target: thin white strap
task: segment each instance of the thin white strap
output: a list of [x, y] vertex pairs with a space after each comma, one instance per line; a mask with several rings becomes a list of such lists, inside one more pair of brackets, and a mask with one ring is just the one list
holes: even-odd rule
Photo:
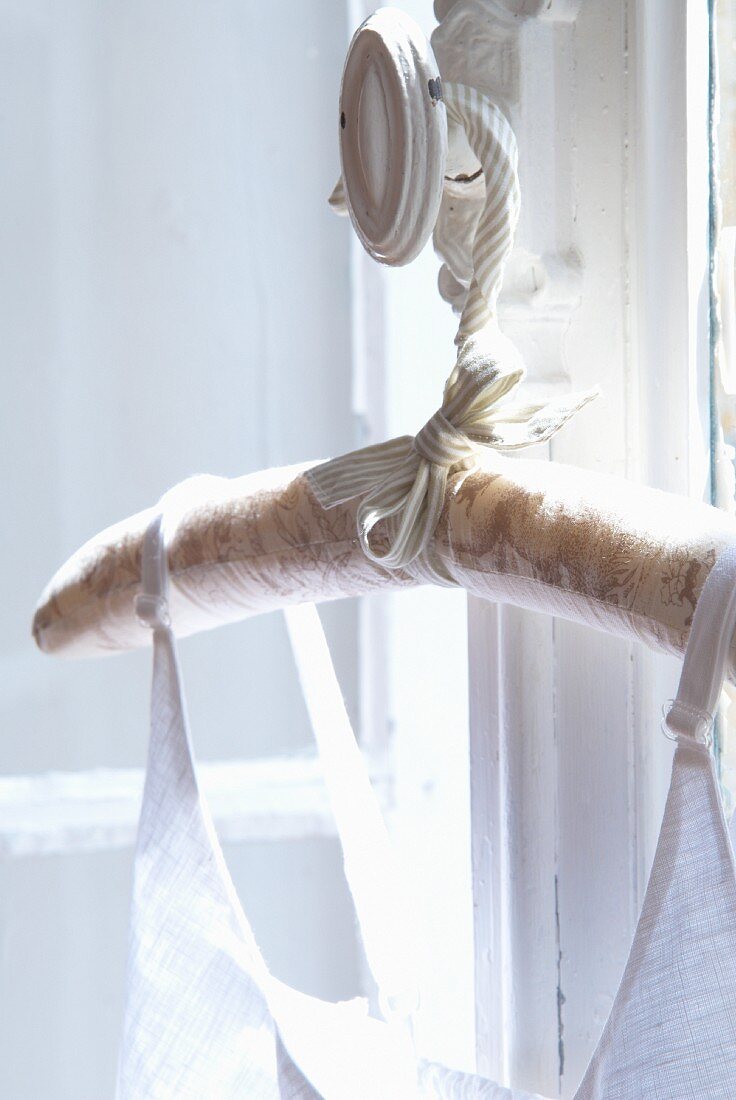
[[[386, 1018], [410, 1018], [418, 1003], [413, 928], [402, 877], [360, 749], [354, 736], [317, 609], [311, 604], [286, 608], [285, 617], [302, 691], [316, 741], [343, 854], [345, 873], [353, 900], [369, 967], [378, 986], [381, 1008]], [[136, 613], [141, 621], [155, 630], [169, 630], [168, 597], [168, 573], [161, 514], [150, 522], [144, 537], [141, 566], [141, 592], [136, 599]]]
[[727, 671], [736, 621], [736, 544], [721, 553], [705, 582], [696, 606], [680, 677], [677, 695], [665, 719], [665, 727], [674, 738], [686, 737], [707, 744], [719, 697]]
[[151, 522], [143, 549], [141, 598], [136, 602], [139, 615], [153, 627], [153, 678], [151, 698], [151, 740], [136, 854], [126, 1006], [117, 1093], [119, 1100], [148, 1100], [156, 1095], [280, 1100], [376, 1100], [406, 1100], [418, 1096], [416, 1059], [409, 1029], [387, 1026], [366, 1016], [364, 1003], [331, 1004], [290, 989], [270, 974], [235, 892], [204, 796], [199, 790], [172, 627], [166, 605], [167, 573], [163, 530], [168, 525], [157, 517]]
[[[135, 602], [140, 621], [153, 628], [153, 664], [150, 743], [135, 857], [125, 1011], [116, 1094], [119, 1100], [149, 1100], [154, 1096], [241, 1096], [273, 1100], [275, 1076], [296, 1071], [279, 1044], [267, 1003], [269, 975], [231, 881], [205, 799], [200, 794], [189, 735], [174, 636], [166, 602], [168, 581], [161, 515], [152, 517], [144, 538], [141, 565], [142, 590]], [[279, 1095], [317, 1098], [316, 1092], [282, 1090]]]
[[154, 629], [168, 628], [170, 624], [168, 609], [168, 572], [165, 545], [162, 530], [163, 515], [159, 513], [148, 525], [144, 537], [141, 555], [141, 591], [135, 601], [136, 615], [141, 623]]
[[317, 745], [343, 854], [345, 874], [354, 904], [368, 963], [379, 990], [381, 1008], [385, 1018], [409, 1018], [417, 1006], [418, 999], [414, 942], [416, 937], [404, 882], [365, 763], [351, 726], [318, 611], [312, 603], [286, 608], [284, 613], [301, 686]]

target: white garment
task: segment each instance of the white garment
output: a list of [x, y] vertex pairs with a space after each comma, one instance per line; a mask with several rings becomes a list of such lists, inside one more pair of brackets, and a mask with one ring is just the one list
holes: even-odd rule
[[[155, 630], [150, 749], [136, 855], [126, 1017], [118, 1078], [118, 1100], [227, 1100], [409, 1100], [413, 1097], [476, 1097], [483, 1100], [535, 1100], [525, 1093], [512, 1093], [480, 1079], [416, 1061], [409, 1030], [398, 1021], [391, 1025], [370, 1018], [363, 1000], [331, 1004], [290, 989], [270, 976], [234, 890], [204, 797], [198, 787], [188, 731], [173, 633], [168, 619], [166, 567], [159, 516], [147, 530], [143, 553], [143, 593], [137, 600], [138, 615]], [[368, 818], [367, 775], [355, 775], [356, 745], [343, 725], [353, 745], [335, 743], [341, 729], [327, 730], [313, 684], [305, 684], [310, 714], [319, 726], [318, 744], [325, 760], [325, 778], [337, 793], [337, 824], [368, 957], [387, 1006], [412, 998], [405, 986], [410, 974], [386, 937], [394, 931], [404, 941], [402, 908], [389, 904], [386, 918], [363, 899], [380, 878], [395, 900], [395, 875], [382, 873], [377, 855], [391, 862], [375, 819], [346, 821], [350, 803]], [[302, 681], [312, 676], [311, 655], [296, 648]], [[349, 782], [352, 798], [342, 798], [333, 786], [339, 769]], [[297, 613], [288, 620], [293, 640], [304, 627], [303, 618]]]
[[[155, 630], [150, 751], [136, 857], [126, 1016], [118, 1079], [118, 1100], [229, 1100], [409, 1100], [422, 1097], [495, 1100], [533, 1100], [528, 1094], [416, 1059], [408, 1027], [369, 1019], [362, 1001], [331, 1004], [289, 989], [270, 975], [237, 898], [196, 777], [166, 599], [166, 571], [160, 517], [150, 525], [143, 548], [143, 587], [137, 612]], [[677, 700], [667, 722], [679, 739], [659, 845], [629, 961], [606, 1028], [575, 1100], [692, 1100], [732, 1100], [736, 1091], [736, 874], [710, 753], [701, 736], [722, 684], [730, 637], [736, 624], [736, 549], [729, 549], [715, 565], [698, 604]], [[406, 935], [405, 910], [394, 902], [397, 889], [391, 854], [371, 806], [367, 779], [344, 716], [328, 731], [312, 690], [310, 708], [331, 791], [350, 884], [368, 956], [388, 1005], [411, 1007], [411, 969], [388, 941]], [[306, 623], [298, 615], [289, 622], [303, 682], [312, 674], [297, 635]], [[355, 798], [341, 796], [335, 785], [342, 773]], [[350, 818], [350, 804], [362, 808]]]
[[732, 841], [726, 825], [708, 735], [725, 676], [731, 641], [736, 625], [736, 547], [730, 547], [720, 556], [707, 579], [696, 608], [677, 695], [665, 722], [678, 741], [661, 831], [643, 905], [625, 972], [604, 1031], [575, 1100], [732, 1100], [736, 1094], [736, 874]]

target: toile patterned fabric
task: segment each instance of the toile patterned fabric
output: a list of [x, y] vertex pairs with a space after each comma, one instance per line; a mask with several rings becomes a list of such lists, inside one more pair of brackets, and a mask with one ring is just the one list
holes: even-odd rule
[[[327, 510], [320, 506], [300, 467], [277, 469], [232, 480], [205, 477], [188, 480], [167, 495], [167, 509], [177, 518], [169, 550], [172, 607], [180, 637], [293, 603], [322, 601], [439, 581], [488, 599], [539, 610], [643, 641], [654, 648], [682, 655], [699, 592], [720, 550], [736, 535], [735, 519], [705, 504], [559, 464], [494, 455], [475, 470], [459, 470], [449, 478], [438, 526], [425, 554], [406, 568], [390, 570], [367, 559], [357, 539], [355, 501]], [[67, 656], [95, 656], [150, 644], [149, 632], [137, 623], [132, 602], [139, 589], [142, 539], [151, 511], [144, 511], [101, 533], [72, 556], [50, 582], [39, 601], [32, 630], [42, 651]]]

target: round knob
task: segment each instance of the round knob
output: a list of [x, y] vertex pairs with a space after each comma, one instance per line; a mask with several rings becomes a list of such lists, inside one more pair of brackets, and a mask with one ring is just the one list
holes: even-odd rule
[[381, 263], [397, 266], [413, 261], [430, 237], [439, 211], [447, 153], [447, 124], [438, 67], [429, 43], [415, 23], [399, 9], [380, 8], [355, 32], [346, 57], [340, 96], [340, 154], [346, 205], [357, 235], [368, 252]]

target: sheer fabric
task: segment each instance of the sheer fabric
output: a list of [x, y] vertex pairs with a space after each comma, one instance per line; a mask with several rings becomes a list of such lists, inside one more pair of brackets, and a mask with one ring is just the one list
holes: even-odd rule
[[[529, 1094], [417, 1058], [411, 1038], [412, 972], [390, 941], [405, 942], [407, 911], [398, 901], [391, 854], [351, 752], [345, 722], [317, 737], [334, 803], [337, 777], [347, 773], [349, 789], [336, 816], [349, 881], [369, 960], [379, 981], [388, 1023], [370, 1018], [362, 1000], [333, 1005], [290, 989], [270, 975], [234, 890], [196, 775], [166, 594], [166, 561], [159, 517], [150, 526], [145, 540], [139, 615], [154, 631], [154, 657], [150, 749], [136, 857], [126, 1016], [118, 1079], [119, 1100], [179, 1097], [266, 1100], [409, 1100], [414, 1097], [534, 1100]], [[706, 735], [724, 675], [729, 643], [736, 621], [736, 549], [730, 548], [715, 564], [697, 606], [678, 696], [666, 722], [678, 743], [660, 839], [630, 957], [606, 1027], [575, 1100], [632, 1100], [640, 1098], [732, 1100], [736, 1075], [736, 878], [734, 860]], [[350, 818], [351, 790], [361, 811]], [[302, 681], [310, 676], [308, 660], [300, 662]], [[290, 626], [298, 650], [299, 617]], [[326, 720], [310, 707], [317, 727]]]

